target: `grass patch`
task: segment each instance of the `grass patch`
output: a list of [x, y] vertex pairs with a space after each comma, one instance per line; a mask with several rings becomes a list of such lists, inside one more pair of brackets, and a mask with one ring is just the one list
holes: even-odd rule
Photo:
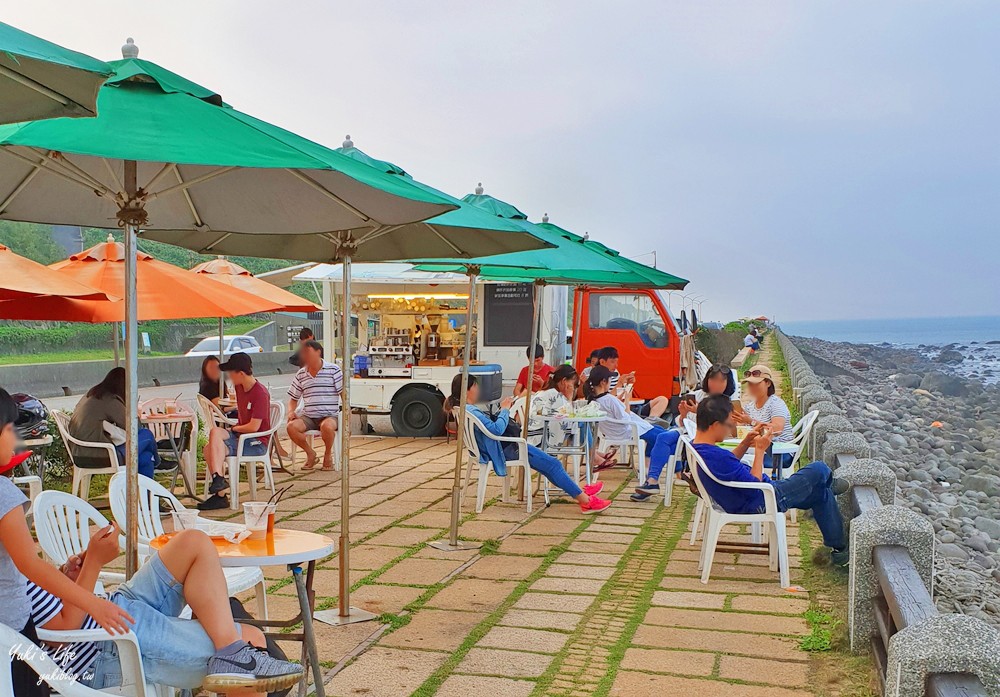
[[480, 556], [488, 556], [497, 554], [501, 543], [499, 540], [490, 538], [482, 542], [479, 551]]
[[839, 624], [838, 620], [828, 613], [816, 608], [811, 608], [803, 615], [810, 627], [810, 634], [802, 638], [799, 645], [802, 650], [809, 652], [831, 651], [833, 642], [833, 629]]
[[388, 631], [394, 631], [408, 625], [412, 618], [412, 614], [381, 613], [375, 620], [380, 624], [388, 625], [389, 627]]

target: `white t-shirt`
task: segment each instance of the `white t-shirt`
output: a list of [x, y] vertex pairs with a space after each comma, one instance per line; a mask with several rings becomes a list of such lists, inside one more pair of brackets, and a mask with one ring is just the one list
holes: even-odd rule
[[[606, 393], [595, 400], [598, 404], [612, 419], [634, 423], [638, 428], [638, 432], [640, 436], [650, 430], [653, 426], [639, 416], [626, 408], [622, 402], [610, 393]], [[630, 437], [631, 430], [627, 425], [614, 423], [600, 422], [600, 429], [602, 433], [612, 440], [624, 440]]]
[[782, 399], [776, 395], [770, 395], [762, 407], [758, 408], [755, 401], [743, 404], [744, 411], [755, 423], [770, 423], [774, 417], [784, 417], [784, 427], [781, 433], [774, 436], [773, 442], [788, 442], [793, 439], [791, 417], [789, 409]]

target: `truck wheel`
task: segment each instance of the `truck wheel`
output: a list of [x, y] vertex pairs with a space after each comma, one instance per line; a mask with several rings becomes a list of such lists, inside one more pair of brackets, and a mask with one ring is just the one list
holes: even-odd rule
[[408, 389], [397, 395], [393, 403], [390, 415], [393, 430], [398, 436], [411, 437], [430, 437], [437, 436], [442, 433], [445, 416], [443, 410], [443, 399], [435, 393], [422, 389]]

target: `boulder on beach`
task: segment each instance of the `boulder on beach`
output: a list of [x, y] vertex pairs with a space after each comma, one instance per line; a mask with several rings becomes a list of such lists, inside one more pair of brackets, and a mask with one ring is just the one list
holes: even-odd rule
[[940, 372], [934, 371], [925, 374], [920, 384], [920, 388], [935, 393], [947, 396], [962, 397], [967, 396], [968, 389], [964, 381], [958, 378], [950, 376]]
[[898, 374], [893, 377], [895, 384], [903, 388], [912, 389], [920, 387], [922, 379], [922, 377], [918, 375], [910, 373], [905, 374]]
[[941, 351], [935, 359], [937, 362], [951, 364], [961, 363], [964, 359], [964, 355], [960, 351], [950, 348]]

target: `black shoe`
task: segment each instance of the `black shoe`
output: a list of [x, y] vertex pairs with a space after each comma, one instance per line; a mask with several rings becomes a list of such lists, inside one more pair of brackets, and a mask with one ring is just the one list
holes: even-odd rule
[[214, 474], [212, 481], [209, 487], [209, 493], [217, 494], [222, 491], [228, 490], [230, 487], [227, 479], [218, 474]]
[[850, 555], [849, 548], [845, 548], [841, 550], [831, 550], [831, 565], [837, 567], [845, 567], [849, 565], [850, 559]]
[[653, 484], [645, 484], [636, 488], [636, 493], [655, 495], [660, 493], [660, 488], [657, 482]]
[[198, 510], [204, 511], [215, 510], [221, 510], [229, 507], [228, 497], [223, 495], [215, 494], [197, 505]]
[[832, 481], [831, 488], [835, 496], [839, 496], [848, 492], [852, 487], [851, 482], [842, 478], [834, 477]]
[[643, 502], [647, 501], [652, 498], [652, 494], [643, 493], [638, 490], [629, 497], [631, 501], [636, 502]]

